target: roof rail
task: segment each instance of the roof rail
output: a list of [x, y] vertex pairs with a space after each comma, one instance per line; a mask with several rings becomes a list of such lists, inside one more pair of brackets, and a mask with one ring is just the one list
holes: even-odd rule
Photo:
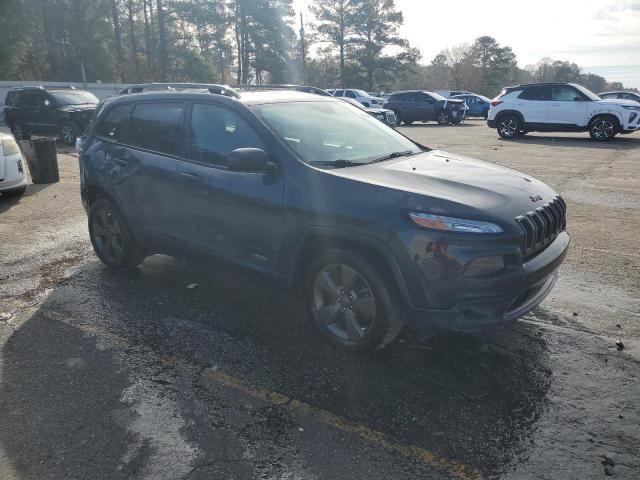
[[122, 94], [141, 93], [151, 91], [170, 91], [194, 89], [203, 89], [208, 91], [213, 94], [223, 95], [235, 98], [240, 98], [240, 95], [232, 88], [226, 85], [198, 83], [147, 83], [145, 84], [138, 84], [132, 85], [119, 92]]
[[300, 85], [290, 84], [253, 84], [251, 85], [234, 85], [232, 88], [240, 90], [292, 90], [305, 93], [310, 93], [319, 95], [324, 96], [332, 96], [327, 92], [319, 88], [311, 86]]
[[50, 90], [67, 89], [71, 89], [75, 90], [76, 88], [75, 86], [71, 85], [62, 86], [46, 85], [38, 85], [40, 86], [32, 85], [30, 86], [28, 85], [24, 86], [19, 86], [13, 87], [9, 90], [24, 90], [29, 89]]

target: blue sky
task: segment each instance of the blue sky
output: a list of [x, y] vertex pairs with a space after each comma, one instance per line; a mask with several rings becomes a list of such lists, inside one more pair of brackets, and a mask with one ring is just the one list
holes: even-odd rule
[[[612, 2], [597, 0], [537, 0], [533, 2], [508, 3], [494, 0], [459, 0], [453, 4], [423, 0], [395, 0], [397, 8], [404, 13], [405, 22], [400, 33], [414, 46], [419, 48], [423, 55], [423, 62], [427, 63], [441, 50], [458, 44], [470, 43], [480, 35], [491, 35], [501, 43], [512, 47], [517, 56], [521, 67], [536, 63], [541, 59], [547, 57], [575, 62], [588, 71], [605, 76], [610, 81], [622, 81], [627, 86], [640, 88], [640, 0], [619, 0]], [[294, 0], [294, 7], [307, 13], [310, 0]], [[457, 28], [451, 28], [454, 21]]]

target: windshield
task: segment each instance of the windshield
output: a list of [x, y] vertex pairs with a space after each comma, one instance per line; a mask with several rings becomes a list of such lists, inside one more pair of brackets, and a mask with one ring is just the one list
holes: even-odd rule
[[446, 98], [439, 94], [434, 92], [425, 92], [433, 98], [438, 101], [446, 100]]
[[574, 84], [572, 85], [591, 100], [593, 101], [597, 101], [601, 100], [601, 98], [589, 90], [581, 86], [581, 85]]
[[99, 102], [98, 98], [91, 93], [86, 91], [75, 91], [71, 90], [69, 91], [57, 91], [51, 92], [56, 101], [59, 106], [71, 105], [90, 104], [98, 104]]
[[300, 159], [308, 163], [339, 167], [347, 162], [353, 164], [367, 163], [400, 152], [407, 154], [414, 154], [422, 151], [416, 144], [361, 110], [341, 101], [330, 102], [299, 102], [266, 104], [253, 106], [254, 111], [264, 120], [281, 139], [293, 149]]
[[356, 100], [351, 98], [345, 97], [340, 99], [349, 103], [362, 110], [365, 110], [366, 112], [366, 107]]
[[366, 97], [371, 96], [368, 93], [362, 90], [354, 90], [355, 93], [360, 97]]

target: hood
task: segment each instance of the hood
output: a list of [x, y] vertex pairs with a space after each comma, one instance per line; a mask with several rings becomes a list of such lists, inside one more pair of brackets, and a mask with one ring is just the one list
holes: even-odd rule
[[595, 103], [602, 104], [618, 105], [623, 106], [633, 106], [637, 107], [638, 106], [638, 102], [632, 100], [622, 99], [603, 99], [595, 102]]
[[96, 104], [82, 104], [78, 105], [67, 105], [59, 107], [58, 108], [59, 111], [72, 113], [70, 112], [87, 111], [92, 111], [96, 109], [98, 105]]
[[365, 98], [369, 100], [375, 100], [380, 103], [384, 103], [386, 100], [382, 98], [379, 97], [369, 96]]
[[393, 113], [393, 111], [388, 109], [382, 108], [377, 108], [373, 107], [372, 109], [371, 107], [365, 109], [366, 112], [372, 114], [382, 114]]
[[425, 197], [409, 205], [436, 214], [456, 216], [462, 211], [476, 213], [480, 216], [498, 218], [511, 222], [516, 216], [532, 211], [554, 199], [557, 195], [551, 188], [542, 182], [526, 174], [490, 163], [436, 150], [416, 155], [374, 164], [330, 171], [334, 174], [354, 180], [414, 193]]

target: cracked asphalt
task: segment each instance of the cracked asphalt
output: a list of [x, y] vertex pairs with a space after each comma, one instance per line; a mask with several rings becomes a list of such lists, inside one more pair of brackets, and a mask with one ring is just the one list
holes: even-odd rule
[[528, 317], [481, 337], [447, 335], [422, 344], [407, 330], [386, 350], [370, 355], [346, 355], [325, 344], [308, 321], [302, 305], [246, 273], [226, 270], [213, 263], [192, 264], [164, 256], [152, 256], [132, 272], [110, 272], [92, 253], [79, 194], [77, 157], [60, 148], [61, 182], [50, 185], [32, 185], [20, 200], [0, 198], [0, 479], [604, 479], [603, 454], [612, 455], [614, 479], [640, 479], [640, 214], [640, 135], [629, 135], [603, 145], [592, 143], [585, 134], [532, 134], [518, 141], [503, 142], [479, 120], [456, 127], [415, 124], [400, 131], [427, 145], [517, 168], [547, 181], [567, 199], [572, 247], [553, 295]]

